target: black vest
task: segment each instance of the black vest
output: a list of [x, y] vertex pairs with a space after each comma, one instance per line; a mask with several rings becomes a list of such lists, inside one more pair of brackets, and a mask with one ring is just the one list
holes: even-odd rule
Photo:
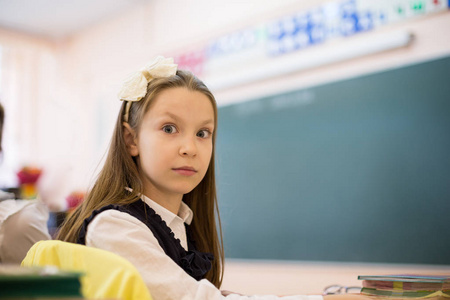
[[159, 244], [167, 255], [178, 265], [183, 269], [191, 276], [197, 280], [203, 279], [212, 266], [211, 262], [215, 257], [210, 253], [204, 253], [196, 250], [195, 243], [191, 237], [189, 226], [186, 224], [186, 229], [188, 245], [188, 252], [182, 247], [179, 239], [175, 238], [174, 234], [171, 230], [158, 214], [144, 202], [141, 199], [125, 206], [111, 205], [106, 206], [94, 211], [91, 216], [85, 219], [79, 233], [77, 243], [85, 245], [85, 240], [88, 224], [100, 213], [107, 210], [112, 209], [127, 213], [136, 218], [147, 226], [152, 232], [158, 241]]

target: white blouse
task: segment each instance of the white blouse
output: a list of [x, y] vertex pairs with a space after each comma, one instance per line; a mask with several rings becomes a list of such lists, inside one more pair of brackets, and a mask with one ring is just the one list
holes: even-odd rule
[[16, 200], [13, 199], [0, 201], [0, 263], [5, 263], [20, 264], [33, 244], [41, 240], [47, 240], [51, 239], [48, 229], [47, 224], [49, 213], [47, 206], [39, 200]]
[[[205, 279], [197, 281], [189, 275], [168, 256], [167, 256], [150, 229], [143, 223], [136, 218], [126, 213], [111, 209], [98, 214], [88, 226], [86, 237], [86, 245], [111, 251], [129, 260], [140, 272], [154, 300], [177, 299], [195, 300], [216, 299], [245, 300], [250, 299], [273, 300], [277, 299], [294, 300], [322, 300], [322, 296], [289, 296], [285, 297], [269, 296], [243, 296], [235, 294], [225, 296], [211, 283]], [[186, 229], [183, 223], [190, 224], [194, 213], [186, 204], [182, 202], [178, 216], [144, 196], [143, 200], [162, 218], [174, 233], [176, 238], [180, 239], [182, 246], [187, 249]]]

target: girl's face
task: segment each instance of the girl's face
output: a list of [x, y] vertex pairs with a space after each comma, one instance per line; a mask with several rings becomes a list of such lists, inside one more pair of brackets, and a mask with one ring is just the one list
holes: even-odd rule
[[144, 183], [144, 193], [155, 201], [165, 197], [180, 196], [190, 192], [200, 183], [206, 173], [211, 159], [213, 147], [212, 142], [212, 135], [214, 131], [214, 112], [212, 104], [207, 96], [197, 91], [191, 91], [182, 87], [163, 90], [153, 101], [143, 119], [136, 141], [136, 152], [131, 155], [138, 155], [138, 165], [141, 178]]

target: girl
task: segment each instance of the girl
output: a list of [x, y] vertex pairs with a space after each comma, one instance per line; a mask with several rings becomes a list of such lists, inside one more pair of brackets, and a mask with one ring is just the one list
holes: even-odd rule
[[[205, 85], [190, 73], [178, 70], [172, 59], [158, 57], [155, 61], [135, 74], [126, 81], [118, 97], [124, 101], [117, 120], [108, 156], [95, 184], [86, 199], [65, 222], [59, 232], [58, 239], [100, 248], [114, 252], [126, 258], [137, 267], [155, 300], [164, 299], [218, 299], [225, 297], [232, 299], [249, 299], [244, 296], [220, 292], [224, 259], [221, 230], [216, 198], [214, 156], [215, 131], [217, 126], [217, 109], [214, 97]], [[261, 296], [260, 299], [273, 299], [273, 296]], [[301, 299], [309, 296], [298, 296], [290, 299]], [[216, 228], [216, 217], [219, 224]]]

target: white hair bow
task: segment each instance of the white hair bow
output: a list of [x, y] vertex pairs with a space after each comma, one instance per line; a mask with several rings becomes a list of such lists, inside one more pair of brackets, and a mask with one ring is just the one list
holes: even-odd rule
[[162, 56], [158, 56], [150, 63], [140, 70], [141, 71], [136, 72], [126, 79], [118, 95], [119, 99], [123, 101], [128, 101], [124, 118], [124, 122], [128, 122], [129, 109], [132, 101], [139, 101], [146, 95], [148, 83], [153, 79], [158, 78], [163, 78], [172, 76], [176, 74], [177, 68], [177, 64], [174, 64], [173, 58], [165, 58]]

